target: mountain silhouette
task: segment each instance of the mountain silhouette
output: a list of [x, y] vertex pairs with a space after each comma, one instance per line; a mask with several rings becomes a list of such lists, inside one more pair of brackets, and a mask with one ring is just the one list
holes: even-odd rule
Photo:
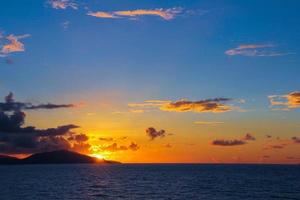
[[0, 155], [0, 165], [17, 164], [75, 164], [85, 163], [106, 164], [120, 164], [119, 162], [106, 160], [104, 159], [100, 159], [86, 155], [81, 154], [79, 153], [66, 150], [57, 150], [57, 151], [38, 153], [34, 154], [22, 159], [20, 159], [13, 157], [4, 155]]

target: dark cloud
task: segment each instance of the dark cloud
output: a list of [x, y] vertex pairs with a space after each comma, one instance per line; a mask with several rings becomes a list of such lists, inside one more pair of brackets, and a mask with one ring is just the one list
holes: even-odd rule
[[255, 141], [256, 139], [254, 136], [249, 133], [247, 133], [244, 138], [244, 140]]
[[44, 104], [34, 105], [31, 103], [18, 102], [14, 100], [14, 95], [11, 91], [5, 98], [5, 102], [0, 103], [0, 110], [3, 111], [8, 111], [23, 110], [27, 110], [46, 109], [52, 109], [63, 108], [67, 108], [74, 107], [74, 105], [72, 104], [54, 104], [50, 103]]
[[291, 138], [294, 143], [296, 143], [300, 144], [300, 138], [297, 137], [293, 137]]
[[244, 140], [240, 140], [236, 139], [232, 140], [216, 139], [218, 140], [214, 140], [212, 143], [213, 145], [224, 146], [234, 146], [247, 144]]
[[267, 134], [266, 137], [267, 138], [272, 138], [272, 136]]
[[151, 138], [149, 139], [153, 140], [158, 137], [165, 137], [166, 133], [165, 130], [162, 130], [158, 131], [154, 128], [152, 127], [150, 127], [146, 129], [146, 134]]
[[132, 143], [128, 146], [128, 150], [129, 149], [133, 151], [138, 151], [136, 150], [140, 149], [140, 146], [137, 144], [133, 142], [130, 142]]
[[[81, 134], [77, 135], [71, 130], [79, 127], [79, 126], [71, 124], [67, 125], [59, 126], [55, 128], [39, 129], [33, 126], [24, 127], [25, 119], [26, 115], [22, 110], [30, 109], [28, 104], [23, 103], [15, 101], [13, 97], [13, 93], [9, 93], [5, 98], [5, 102], [0, 104], [0, 153], [15, 154], [26, 154], [39, 152], [56, 150], [61, 149], [72, 149], [76, 145], [83, 145], [88, 139], [87, 135]], [[69, 138], [73, 138], [73, 142], [70, 142]], [[42, 106], [38, 107], [42, 109]], [[61, 106], [55, 107], [60, 108]]]

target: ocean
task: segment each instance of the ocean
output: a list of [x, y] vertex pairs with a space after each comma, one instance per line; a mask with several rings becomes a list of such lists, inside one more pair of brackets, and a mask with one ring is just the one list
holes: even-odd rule
[[45, 200], [65, 199], [70, 200], [127, 199], [141, 199], [145, 200], [150, 199], [156, 200], [163, 199], [178, 199], [229, 200], [267, 200], [271, 199], [282, 200], [300, 200], [300, 165], [226, 165], [218, 164], [214, 165], [206, 164], [135, 164], [109, 165], [80, 164], [75, 164], [71, 165], [14, 165], [0, 166], [0, 200], [34, 200], [38, 199]]

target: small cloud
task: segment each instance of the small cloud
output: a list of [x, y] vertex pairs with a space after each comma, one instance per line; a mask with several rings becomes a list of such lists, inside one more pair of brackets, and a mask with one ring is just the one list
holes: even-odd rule
[[195, 121], [194, 124], [203, 125], [215, 125], [224, 124], [224, 122], [220, 121]]
[[109, 142], [115, 140], [111, 137], [101, 137], [97, 138], [101, 141], [104, 141]]
[[79, 9], [78, 8], [77, 4], [72, 1], [68, 0], [51, 0], [47, 2], [53, 7], [51, 8], [58, 9], [67, 9], [68, 7], [77, 10], [75, 9]]
[[66, 22], [61, 23], [61, 25], [65, 31], [66, 30], [69, 28], [70, 22], [68, 21], [64, 21]]
[[245, 141], [236, 139], [232, 140], [216, 139], [218, 140], [214, 140], [212, 143], [212, 145], [225, 146], [234, 146], [248, 144]]
[[268, 138], [272, 138], [272, 136], [267, 134], [266, 137], [266, 138], [270, 139]]
[[140, 146], [137, 144], [133, 142], [130, 142], [132, 143], [128, 146], [128, 150], [129, 149], [133, 151], [136, 151], [140, 149]]
[[276, 145], [270, 145], [269, 148], [274, 149], [282, 149], [286, 146], [283, 144], [278, 144]]
[[270, 156], [268, 155], [264, 155], [263, 158], [266, 159], [270, 158]]
[[276, 107], [278, 111], [279, 110], [288, 110], [293, 109], [300, 108], [300, 92], [296, 91], [292, 92], [291, 92], [285, 95], [272, 95], [268, 96], [269, 99], [272, 107]]
[[229, 56], [236, 56], [236, 55], [252, 57], [269, 57], [282, 56], [290, 54], [291, 53], [282, 53], [274, 51], [272, 50], [271, 52], [270, 48], [274, 48], [275, 46], [271, 44], [244, 44], [232, 49], [230, 49], [224, 52]]
[[117, 18], [119, 17], [114, 14], [115, 13], [103, 12], [99, 11], [97, 12], [88, 12], [87, 15], [99, 18]]
[[291, 138], [294, 143], [300, 144], [300, 138], [296, 137], [293, 137]]
[[145, 111], [141, 109], [132, 109], [128, 111], [131, 113], [138, 114], [140, 114], [145, 112]]
[[24, 44], [18, 40], [23, 39], [31, 36], [28, 34], [17, 36], [10, 34], [10, 35], [6, 37], [7, 43], [2, 46], [0, 52], [0, 57], [5, 57], [11, 53], [18, 52], [24, 52], [25, 50]]
[[165, 145], [166, 148], [171, 148], [172, 146], [172, 145], [168, 143], [168, 144]]
[[144, 16], [149, 15], [154, 16], [158, 16], [165, 20], [171, 20], [175, 18], [175, 16], [181, 13], [183, 9], [181, 8], [174, 8], [164, 9], [160, 8], [162, 9], [152, 9], [154, 10], [148, 9], [127, 10], [123, 11], [105, 12], [102, 11], [92, 12], [91, 11], [87, 13], [87, 15], [100, 18], [120, 18], [127, 17], [132, 18], [140, 16]]
[[247, 133], [243, 139], [245, 140], [254, 141], [257, 139], [252, 135], [249, 133]]
[[165, 130], [162, 130], [158, 131], [154, 128], [152, 127], [150, 127], [146, 129], [146, 134], [151, 138], [149, 139], [153, 140], [158, 137], [165, 137], [166, 133]]

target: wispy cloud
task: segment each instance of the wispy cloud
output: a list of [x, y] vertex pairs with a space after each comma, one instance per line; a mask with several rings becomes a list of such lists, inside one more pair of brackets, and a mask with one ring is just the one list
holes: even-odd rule
[[288, 110], [298, 108], [300, 108], [300, 92], [296, 91], [295, 92], [291, 92], [285, 95], [272, 95], [268, 96], [268, 97], [270, 101], [271, 106], [274, 107], [275, 110]]
[[100, 18], [121, 18], [126, 17], [133, 18], [141, 16], [156, 16], [160, 17], [165, 20], [171, 20], [175, 18], [175, 16], [181, 13], [183, 9], [181, 8], [173, 8], [165, 9], [159, 8], [161, 9], [146, 9], [126, 10], [122, 11], [104, 12], [103, 11], [91, 12], [91, 11], [87, 13], [87, 15]]
[[[158, 108], [163, 111], [176, 112], [198, 112], [203, 113], [207, 112], [216, 113], [228, 112], [233, 110], [237, 108], [236, 107], [227, 103], [236, 101], [234, 99], [226, 98], [214, 98], [212, 99], [208, 99], [196, 101], [192, 101], [185, 99], [184, 99], [177, 101], [169, 101], [151, 100], [145, 101], [141, 103], [129, 103], [128, 106], [131, 107], [142, 107], [147, 109], [154, 108]], [[238, 103], [242, 103], [240, 102], [238, 101]]]
[[220, 121], [195, 121], [194, 124], [203, 125], [217, 125], [224, 124], [224, 122]]
[[5, 44], [1, 47], [0, 54], [1, 57], [4, 57], [10, 54], [11, 53], [17, 52], [21, 52], [25, 51], [25, 47], [23, 43], [20, 41], [18, 40], [23, 39], [31, 36], [28, 34], [16, 36], [12, 34], [11, 34], [4, 38], [6, 39]]
[[275, 50], [273, 49], [277, 46], [270, 44], [243, 44], [235, 48], [225, 51], [225, 55], [226, 54], [229, 56], [236, 56], [236, 55], [253, 57], [257, 56], [258, 57], [269, 57], [282, 56], [292, 54], [290, 53], [282, 53]]
[[97, 12], [88, 12], [87, 15], [99, 18], [118, 18], [118, 16], [117, 16], [113, 13], [99, 11]]
[[51, 0], [47, 2], [53, 7], [51, 8], [58, 9], [68, 9], [66, 8], [78, 9], [78, 5], [74, 2], [69, 0]]

